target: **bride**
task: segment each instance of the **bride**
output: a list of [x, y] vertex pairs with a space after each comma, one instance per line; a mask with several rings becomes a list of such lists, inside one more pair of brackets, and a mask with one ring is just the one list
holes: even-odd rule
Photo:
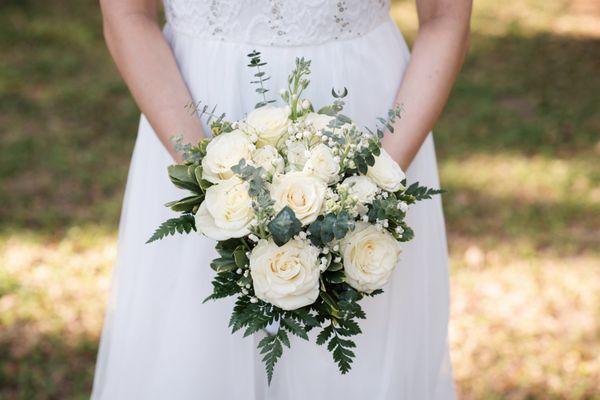
[[201, 304], [211, 290], [212, 271], [208, 264], [215, 256], [212, 241], [196, 234], [147, 245], [143, 244], [158, 224], [172, 215], [163, 204], [180, 196], [167, 177], [166, 166], [181, 159], [168, 138], [181, 133], [185, 142], [196, 142], [208, 132], [206, 125], [183, 107], [193, 100], [216, 106], [232, 119], [239, 119], [257, 103], [245, 54], [255, 49], [263, 54], [273, 92], [282, 88], [297, 56], [312, 60], [312, 82], [306, 94], [317, 105], [331, 103], [331, 86], [349, 88], [345, 112], [360, 124], [370, 126], [395, 103], [404, 105], [404, 116], [396, 122], [395, 133], [384, 138], [384, 147], [407, 172], [409, 182], [417, 181], [429, 187], [439, 187], [433, 141], [430, 132], [443, 107], [467, 49], [471, 0], [417, 0], [420, 27], [411, 56], [403, 39], [389, 15], [390, 0], [164, 0], [167, 23], [162, 31], [159, 26], [157, 0], [101, 0], [106, 41], [121, 74], [143, 112], [128, 179], [120, 226], [118, 259], [98, 356], [92, 400], [241, 399], [245, 400], [340, 399], [450, 399], [455, 398], [447, 342], [448, 302], [448, 276], [446, 239], [440, 198], [420, 203], [409, 210], [408, 222], [415, 229], [416, 239], [404, 245], [402, 260], [384, 294], [362, 302], [369, 319], [362, 321], [363, 334], [357, 337], [357, 356], [351, 372], [341, 376], [326, 349], [298, 339], [279, 361], [270, 387], [267, 382], [255, 342], [262, 338], [244, 339], [239, 334], [231, 335], [227, 327], [232, 303], [223, 301]]

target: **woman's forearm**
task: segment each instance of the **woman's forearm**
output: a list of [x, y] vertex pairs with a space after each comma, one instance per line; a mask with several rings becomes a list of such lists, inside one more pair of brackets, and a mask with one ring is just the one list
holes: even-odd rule
[[394, 134], [387, 134], [382, 141], [384, 147], [403, 169], [407, 169], [436, 122], [446, 102], [453, 84], [462, 64], [468, 46], [470, 3], [462, 0], [456, 2], [469, 3], [465, 16], [458, 12], [458, 17], [452, 14], [432, 18], [421, 25], [413, 47], [410, 61], [397, 95], [397, 104], [401, 104], [403, 108], [402, 116], [394, 125]]
[[[184, 108], [192, 99], [188, 89], [181, 75], [170, 47], [166, 41], [157, 22], [155, 11], [134, 8], [131, 4], [122, 0], [103, 1], [104, 33], [108, 47], [122, 76], [141, 110], [149, 121], [159, 138], [175, 160], [180, 161], [180, 155], [174, 151], [173, 144], [169, 139], [173, 136], [179, 134], [183, 135], [185, 143], [196, 143], [203, 135], [202, 128], [199, 119]], [[127, 8], [126, 3], [132, 8]]]

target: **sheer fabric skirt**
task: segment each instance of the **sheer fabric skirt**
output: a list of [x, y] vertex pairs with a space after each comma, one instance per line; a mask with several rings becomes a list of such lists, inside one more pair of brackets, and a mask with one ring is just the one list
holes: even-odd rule
[[[403, 245], [402, 259], [384, 293], [363, 302], [368, 318], [360, 323], [364, 333], [357, 337], [356, 360], [350, 373], [340, 376], [329, 352], [320, 346], [295, 338], [278, 363], [270, 388], [256, 346], [260, 333], [250, 338], [229, 334], [228, 320], [233, 303], [230, 299], [201, 304], [210, 291], [213, 272], [208, 264], [216, 255], [213, 241], [197, 234], [173, 237], [147, 245], [145, 241], [160, 223], [173, 215], [163, 204], [183, 195], [167, 180], [166, 167], [173, 162], [142, 115], [128, 179], [120, 226], [118, 256], [97, 363], [92, 400], [210, 399], [279, 400], [363, 399], [386, 400], [454, 399], [454, 393], [447, 343], [448, 301], [448, 266], [445, 230], [440, 197], [423, 202], [409, 209], [409, 222], [415, 230], [415, 240]], [[246, 54], [255, 49], [261, 52], [271, 79], [268, 83], [274, 99], [298, 56], [312, 60], [312, 76], [307, 95], [317, 108], [331, 102], [331, 88], [348, 87], [345, 112], [361, 125], [374, 126], [375, 118], [384, 115], [392, 105], [409, 57], [408, 48], [393, 22], [387, 20], [371, 32], [357, 39], [297, 47], [268, 47], [218, 41], [203, 41], [175, 32], [168, 26], [164, 29], [185, 79], [195, 99], [213, 105], [233, 119], [241, 118], [258, 100], [250, 81], [253, 73], [247, 66]], [[407, 174], [409, 182], [418, 181], [430, 187], [439, 187], [433, 140], [428, 137]]]

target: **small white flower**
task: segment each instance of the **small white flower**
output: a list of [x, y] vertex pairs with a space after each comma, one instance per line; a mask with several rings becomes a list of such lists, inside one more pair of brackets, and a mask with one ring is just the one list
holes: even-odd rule
[[250, 302], [254, 304], [258, 302], [258, 299], [255, 297], [251, 297], [250, 300]]
[[329, 253], [329, 249], [328, 247], [324, 247], [321, 252], [324, 254], [328, 254]]
[[397, 234], [401, 234], [405, 231], [404, 230], [401, 226], [397, 226], [395, 229], [395, 231]]
[[304, 167], [304, 170], [307, 174], [319, 177], [329, 185], [336, 183], [339, 179], [340, 166], [338, 161], [337, 163], [330, 149], [330, 148], [323, 144], [319, 144], [310, 151], [307, 151], [307, 161]]
[[242, 274], [242, 272], [243, 272], [241, 268], [238, 268], [236, 271], [237, 274]]
[[400, 202], [397, 207], [403, 212], [404, 212], [405, 214], [408, 209], [408, 204], [405, 202]]
[[333, 251], [336, 251], [336, 253], [339, 249], [339, 244], [338, 246], [337, 244], [333, 246]]
[[339, 256], [335, 258], [334, 261], [334, 262], [338, 263], [341, 262], [341, 256], [340, 258]]

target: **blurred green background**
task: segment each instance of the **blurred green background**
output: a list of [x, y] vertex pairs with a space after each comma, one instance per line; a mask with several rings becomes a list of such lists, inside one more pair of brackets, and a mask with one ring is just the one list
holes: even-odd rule
[[[456, 382], [461, 399], [600, 399], [600, 3], [592, 0], [524, 0], [507, 2], [475, 0], [471, 51], [436, 133], [448, 227], [452, 265], [452, 310], [450, 337]], [[115, 252], [116, 229], [125, 179], [138, 121], [138, 111], [115, 70], [103, 43], [98, 5], [90, 0], [1, 0], [0, 5], [0, 399], [84, 399], [89, 395], [97, 346]], [[413, 1], [394, 1], [392, 13], [410, 42], [416, 35], [416, 20]]]

